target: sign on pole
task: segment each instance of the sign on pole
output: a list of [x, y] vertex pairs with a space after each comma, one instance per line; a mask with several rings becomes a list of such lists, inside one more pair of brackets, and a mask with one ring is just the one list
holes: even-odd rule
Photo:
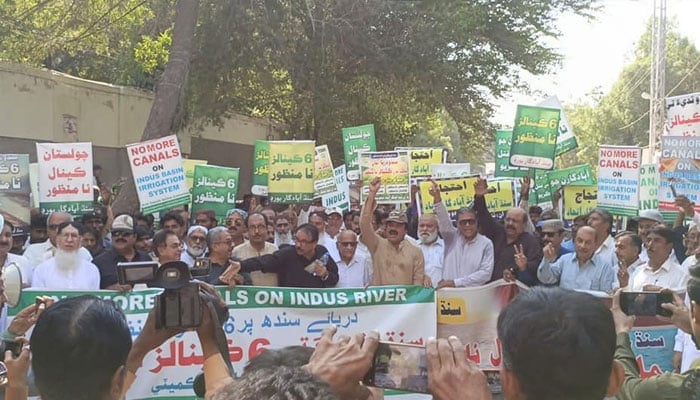
[[192, 196], [192, 205], [190, 213], [194, 216], [199, 210], [213, 210], [219, 224], [223, 225], [225, 221], [227, 211], [236, 207], [236, 197], [238, 188], [239, 174], [239, 168], [232, 168], [210, 165], [196, 165], [194, 171], [194, 184]]
[[30, 224], [30, 192], [31, 194], [29, 171], [29, 155], [25, 154], [0, 154], [0, 213], [4, 216], [5, 220], [11, 222], [17, 229], [21, 228], [27, 232]]
[[269, 141], [270, 149], [268, 184], [268, 191], [269, 201], [273, 203], [296, 204], [312, 202], [314, 194], [314, 141]]
[[315, 146], [315, 161], [314, 184], [314, 198], [318, 198], [326, 194], [332, 193], [338, 190], [338, 189], [334, 175], [334, 171], [331, 158], [328, 147], [327, 145]]
[[184, 168], [178, 141], [175, 135], [133, 144], [127, 146], [127, 151], [140, 203], [141, 210], [145, 215], [189, 203], [190, 195], [187, 186]]
[[578, 144], [572, 128], [564, 112], [562, 104], [556, 96], [550, 96], [537, 105], [560, 110], [560, 120], [558, 129], [558, 133], [555, 152], [556, 157], [578, 147]]
[[447, 158], [447, 150], [442, 148], [433, 148], [395, 147], [395, 150], [400, 151], [408, 151], [410, 160], [409, 163], [410, 174], [412, 179], [423, 177], [430, 177], [432, 173], [431, 164], [438, 164], [445, 163]]
[[564, 186], [562, 200], [563, 213], [562, 214], [564, 220], [570, 221], [579, 216], [585, 215], [597, 207], [597, 197], [598, 189], [596, 185], [571, 185], [569, 186]]
[[360, 179], [359, 153], [367, 151], [376, 151], [376, 145], [374, 127], [373, 123], [361, 126], [344, 128], [342, 130], [343, 143], [345, 159], [345, 163], [348, 175], [348, 180], [352, 181]]
[[260, 196], [268, 196], [268, 179], [270, 150], [268, 141], [256, 140], [254, 150], [253, 168], [251, 193]]
[[637, 216], [639, 204], [639, 178], [642, 152], [640, 148], [631, 146], [611, 146], [605, 145], [599, 147], [598, 176], [598, 207], [606, 209], [615, 215], [624, 216]]
[[339, 208], [344, 211], [350, 210], [350, 196], [349, 183], [347, 179], [345, 164], [344, 164], [334, 169], [335, 182], [338, 188], [338, 191], [331, 193], [322, 196], [322, 204], [326, 209], [335, 208]]
[[57, 211], [68, 212], [76, 217], [92, 210], [94, 201], [93, 188], [93, 160], [91, 143], [36, 143], [37, 157], [39, 161], [39, 198], [41, 213], [46, 214]]
[[410, 202], [410, 190], [409, 159], [407, 151], [387, 151], [385, 152], [366, 152], [360, 153], [360, 165], [363, 185], [361, 191], [362, 197], [361, 201], [364, 202], [368, 194], [370, 182], [376, 177], [381, 177], [382, 184], [376, 195], [376, 200], [378, 204], [387, 203], [406, 203]]
[[694, 93], [670, 97], [666, 97], [666, 113], [665, 134], [672, 136], [700, 136], [700, 93]]
[[696, 212], [700, 212], [700, 137], [662, 136], [661, 141], [661, 156], [659, 162], [659, 169], [660, 181], [658, 202], [660, 210], [671, 211], [678, 211], [674, 203], [675, 199], [673, 193], [674, 189], [676, 194], [685, 196], [694, 203]]
[[526, 168], [515, 167], [510, 165], [510, 151], [512, 143], [512, 138], [513, 134], [512, 131], [498, 130], [496, 133], [495, 158], [495, 168], [494, 177], [525, 177], [528, 173], [528, 169]]
[[554, 161], [560, 117], [560, 110], [548, 108], [518, 105], [515, 119], [510, 152], [510, 165], [529, 168], [551, 170], [554, 166]]

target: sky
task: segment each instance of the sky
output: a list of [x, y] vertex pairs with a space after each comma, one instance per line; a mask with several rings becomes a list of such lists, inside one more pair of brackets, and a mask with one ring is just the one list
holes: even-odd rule
[[[635, 47], [645, 28], [647, 22], [653, 13], [652, 0], [601, 0], [602, 8], [593, 21], [575, 15], [565, 14], [560, 19], [558, 25], [562, 35], [553, 42], [553, 46], [563, 57], [561, 67], [556, 74], [538, 77], [529, 77], [526, 81], [537, 94], [530, 96], [520, 93], [511, 93], [508, 98], [497, 101], [497, 109], [492, 121], [508, 126], [512, 126], [517, 104], [535, 105], [547, 95], [556, 95], [565, 104], [581, 99], [596, 88], [600, 88], [604, 94], [609, 91], [624, 67], [633, 60]], [[698, 29], [698, 16], [700, 16], [700, 0], [667, 0], [667, 18], [669, 22], [675, 21], [677, 31], [691, 40], [696, 46], [700, 48], [700, 29]], [[648, 80], [642, 84], [649, 86]]]

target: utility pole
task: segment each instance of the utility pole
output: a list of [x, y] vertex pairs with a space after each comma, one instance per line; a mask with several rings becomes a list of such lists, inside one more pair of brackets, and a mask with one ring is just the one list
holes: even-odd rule
[[647, 163], [653, 163], [660, 149], [660, 138], [663, 133], [665, 121], [665, 82], [666, 38], [666, 0], [652, 0], [653, 4], [651, 47], [650, 99], [649, 128], [649, 149]]

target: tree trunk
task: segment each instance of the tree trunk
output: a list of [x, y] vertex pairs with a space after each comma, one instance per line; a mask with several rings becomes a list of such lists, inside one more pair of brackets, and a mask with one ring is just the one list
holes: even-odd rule
[[[190, 61], [194, 45], [194, 38], [198, 14], [199, 0], [178, 0], [175, 21], [173, 31], [173, 42], [169, 54], [169, 58], [164, 70], [156, 86], [154, 99], [148, 119], [142, 135], [142, 141], [163, 137], [173, 134], [179, 101], [182, 97], [189, 71]], [[125, 184], [115, 202], [113, 206], [115, 214], [126, 212], [133, 213], [138, 211], [139, 204], [132, 176]]]

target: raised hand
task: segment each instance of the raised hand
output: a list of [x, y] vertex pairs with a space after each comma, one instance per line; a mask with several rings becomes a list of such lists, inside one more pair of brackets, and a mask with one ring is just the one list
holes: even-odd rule
[[488, 193], [488, 189], [487, 180], [484, 178], [478, 177], [477, 180], [474, 185], [475, 193], [475, 197], [479, 197], [484, 196]]
[[524, 252], [524, 250], [522, 244], [518, 245], [519, 244], [514, 244], [513, 246], [515, 251], [514, 258], [515, 263], [519, 270], [521, 271], [525, 271], [527, 267], [527, 258]]

